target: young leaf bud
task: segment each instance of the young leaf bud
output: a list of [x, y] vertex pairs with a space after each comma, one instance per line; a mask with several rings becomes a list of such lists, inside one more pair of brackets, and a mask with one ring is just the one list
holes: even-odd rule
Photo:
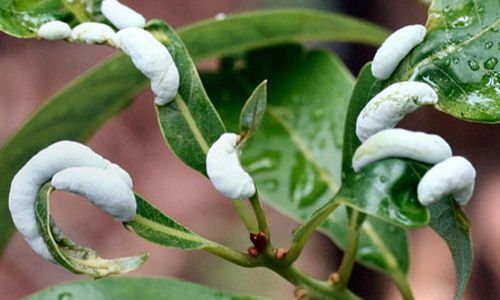
[[454, 156], [432, 167], [423, 177], [419, 183], [417, 190], [419, 202], [426, 206], [440, 200], [449, 195], [452, 195], [458, 204], [463, 205], [467, 204], [473, 194], [476, 174], [475, 170], [471, 163], [465, 158], [458, 156]]
[[249, 174], [243, 169], [240, 163], [239, 155], [237, 147], [238, 135], [231, 133], [225, 133], [212, 145], [208, 152], [206, 160], [207, 169], [207, 173], [212, 183], [216, 189], [230, 199], [247, 199], [254, 195], [256, 191], [253, 180]]
[[358, 116], [356, 126], [356, 133], [359, 139], [363, 142], [372, 135], [382, 130], [395, 127], [405, 116], [419, 108], [419, 106], [436, 104], [438, 101], [438, 96], [431, 86], [427, 84], [419, 82], [412, 82], [408, 81], [393, 84], [382, 91], [369, 101]]
[[119, 29], [123, 29], [131, 27], [142, 28], [144, 27], [146, 22], [145, 18], [134, 10], [116, 0], [104, 0], [101, 5], [101, 11], [106, 18], [116, 27]]
[[431, 164], [437, 163], [451, 157], [452, 151], [450, 147], [446, 141], [437, 135], [433, 135], [420, 132], [414, 132], [403, 129], [387, 129], [377, 133], [369, 138], [356, 150], [353, 156], [353, 169], [357, 172], [364, 167], [376, 161], [391, 157], [406, 158]]
[[396, 31], [387, 38], [375, 54], [372, 65], [372, 73], [374, 77], [380, 80], [385, 80], [389, 78], [399, 64], [409, 53], [413, 48], [422, 42], [425, 38], [427, 30], [423, 25], [411, 25], [410, 26], [406, 26]]

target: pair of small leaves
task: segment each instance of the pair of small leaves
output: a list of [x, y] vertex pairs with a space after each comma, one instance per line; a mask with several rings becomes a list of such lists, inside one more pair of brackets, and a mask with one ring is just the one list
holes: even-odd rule
[[[157, 106], [157, 112], [162, 132], [168, 144], [176, 155], [186, 164], [206, 175], [205, 158], [210, 146], [225, 132], [225, 128], [218, 114], [207, 95], [200, 79], [195, 65], [183, 42], [173, 29], [165, 23], [160, 21], [149, 22], [147, 29], [153, 34], [168, 48], [179, 71], [180, 77], [180, 84], [177, 95], [173, 101], [163, 106]], [[240, 134], [243, 139], [240, 143], [249, 138], [259, 125], [266, 108], [267, 94], [266, 82], [262, 82], [253, 92], [241, 112], [240, 119]]]

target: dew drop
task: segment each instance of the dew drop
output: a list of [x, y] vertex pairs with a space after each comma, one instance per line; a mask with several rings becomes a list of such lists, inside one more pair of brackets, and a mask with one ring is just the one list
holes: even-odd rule
[[488, 49], [492, 48], [493, 46], [493, 42], [491, 41], [487, 41], [485, 44], [485, 48]]
[[387, 182], [388, 178], [385, 176], [380, 176], [379, 178], [380, 182], [384, 183]]
[[59, 294], [57, 299], [60, 300], [69, 300], [73, 299], [73, 295], [72, 294], [68, 292], [64, 292], [64, 293]]
[[457, 57], [453, 57], [453, 59], [452, 59], [454, 64], [458, 64], [460, 61], [461, 60]]
[[471, 70], [476, 71], [480, 69], [480, 66], [476, 60], [473, 59], [468, 61], [468, 64]]
[[491, 57], [485, 61], [484, 66], [485, 69], [492, 70], [495, 68], [498, 63], [498, 59], [495, 57]]
[[452, 61], [448, 58], [444, 60], [444, 65], [446, 66], [450, 66], [451, 62]]

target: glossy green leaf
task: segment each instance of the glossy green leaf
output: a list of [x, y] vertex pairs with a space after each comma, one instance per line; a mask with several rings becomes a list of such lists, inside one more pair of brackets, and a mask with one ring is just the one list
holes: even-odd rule
[[193, 57], [202, 59], [216, 56], [218, 57], [245, 53], [250, 50], [269, 46], [294, 42], [323, 41], [338, 41], [378, 45], [389, 35], [387, 30], [375, 24], [356, 18], [336, 13], [328, 13], [319, 11], [298, 9], [282, 9], [276, 10], [259, 11], [228, 15], [223, 20], [207, 20], [193, 24], [183, 29], [180, 34], [190, 52]]
[[[1, 201], [0, 218], [5, 221], [0, 223], [0, 252], [3, 250], [13, 230], [13, 226], [8, 214], [7, 197], [11, 180], [24, 163], [38, 151], [58, 140], [67, 139], [84, 142], [106, 121], [131, 103], [132, 97], [138, 94], [147, 84], [147, 80], [124, 55], [120, 54], [106, 61], [78, 79], [53, 98], [48, 100], [10, 140], [4, 144], [0, 150], [0, 197]], [[334, 14], [326, 14], [318, 12], [294, 10], [290, 11], [275, 10], [267, 12], [253, 12], [227, 18], [218, 30], [209, 30], [208, 35], [206, 27], [212, 28], [213, 21], [207, 21], [179, 30], [179, 34], [186, 43], [194, 60], [198, 60], [223, 54], [230, 47], [230, 53], [238, 53], [257, 48], [278, 44], [290, 39], [299, 39], [303, 41], [312, 41], [322, 37], [317, 32], [332, 32], [331, 28], [343, 28], [345, 33], [337, 36], [338, 29], [329, 35], [322, 34], [325, 40], [336, 41], [349, 41], [362, 43], [370, 40], [374, 43], [381, 42], [387, 34], [386, 30], [378, 29], [372, 24], [366, 23], [368, 27], [375, 28], [375, 31], [360, 30], [363, 26], [351, 18], [349, 22], [350, 26], [342, 26], [343, 19], [350, 17], [338, 17]], [[303, 22], [314, 22], [317, 17], [316, 13], [325, 16], [322, 31], [316, 24], [311, 31], [300, 31], [295, 33], [283, 26], [262, 35], [256, 35], [250, 43], [244, 38], [250, 32], [255, 32], [250, 24], [259, 24], [270, 20], [283, 22], [300, 16]], [[220, 30], [231, 36], [230, 40], [225, 43], [219, 43]], [[246, 23], [245, 30], [234, 30], [240, 22]], [[5, 0], [2, 7], [8, 7], [10, 2]], [[199, 41], [208, 48], [200, 47]]]
[[255, 132], [262, 121], [267, 105], [267, 81], [263, 81], [253, 92], [249, 98], [244, 105], [240, 115], [240, 135], [244, 141], [247, 139]]
[[61, 20], [71, 25], [75, 25], [82, 22], [95, 21], [103, 21], [104, 19], [100, 13], [101, 0], [87, 0], [83, 1], [61, 0], [47, 0], [43, 1], [35, 0], [0, 0], [0, 31], [18, 37], [25, 38], [36, 37], [36, 32], [41, 25], [49, 21], [57, 20]]
[[[353, 85], [353, 78], [336, 56], [326, 51], [314, 51], [306, 52], [299, 46], [286, 46], [254, 52], [246, 59], [247, 68], [242, 70], [223, 70], [217, 74], [204, 74], [203, 78], [209, 94], [230, 131], [237, 130], [238, 126], [237, 113], [243, 105], [245, 100], [243, 96], [250, 91], [253, 86], [264, 79], [268, 79], [268, 108], [261, 125], [253, 137], [247, 143], [242, 153], [242, 162], [254, 179], [262, 197], [268, 203], [291, 216], [302, 221], [306, 220], [319, 208], [333, 198], [339, 187], [340, 182], [342, 145], [345, 117]], [[383, 271], [406, 274], [408, 267], [408, 259], [407, 240], [405, 231], [397, 227], [369, 217], [361, 230], [359, 260], [363, 264]], [[339, 208], [320, 228], [331, 237], [342, 247], [346, 247], [348, 222], [344, 208]]]
[[187, 282], [178, 280], [158, 278], [136, 277], [114, 277], [91, 281], [79, 281], [71, 282], [49, 288], [28, 297], [27, 300], [80, 299], [91, 299], [95, 300], [118, 299], [126, 300], [139, 299], [172, 300], [191, 300], [195, 299], [212, 300], [264, 300], [264, 298], [253, 296], [234, 295], [218, 290]]
[[[406, 231], [382, 220], [391, 220], [391, 223], [399, 223], [399, 219], [390, 216], [400, 216], [397, 203], [392, 203], [392, 199], [386, 199], [385, 195], [375, 200], [377, 202], [385, 201], [387, 207], [393, 208], [392, 213], [379, 214], [378, 207], [367, 206], [373, 199], [366, 201], [357, 194], [353, 197], [345, 197], [342, 201], [375, 217], [368, 217], [364, 224], [360, 242], [360, 246], [358, 253], [359, 261], [365, 261], [372, 267], [386, 272], [390, 275], [398, 274], [401, 278], [407, 273], [409, 262]], [[342, 181], [345, 186], [343, 193], [348, 193], [347, 186], [362, 180], [368, 182], [381, 183], [379, 174], [372, 178], [365, 175], [374, 175], [373, 171], [357, 175], [352, 168], [352, 156], [361, 143], [357, 137], [355, 132], [357, 116], [369, 100], [381, 90], [382, 84], [371, 75], [371, 68], [369, 64], [361, 70], [349, 104], [345, 125], [343, 148], [342, 171]], [[389, 169], [391, 165], [401, 169], [400, 160], [394, 160], [384, 163], [383, 169], [389, 173], [384, 176], [398, 173]], [[363, 253], [369, 253], [366, 258], [362, 259]], [[335, 212], [333, 220], [340, 212]], [[398, 176], [392, 176], [394, 181]], [[356, 193], [356, 189], [349, 193]], [[390, 184], [387, 180], [384, 185]], [[369, 188], [365, 186], [363, 190]], [[373, 170], [374, 166], [369, 168]], [[363, 203], [367, 205], [358, 205]]]
[[364, 168], [358, 173], [345, 179], [341, 188], [336, 197], [336, 201], [350, 206], [370, 215], [381, 218], [386, 221], [399, 226], [408, 227], [420, 227], [426, 225], [429, 221], [429, 216], [428, 212], [419, 202], [417, 196], [417, 187], [420, 180], [425, 173], [429, 169], [428, 165], [397, 159], [388, 159], [383, 161], [374, 163]]
[[133, 221], [125, 223], [126, 228], [147, 240], [164, 246], [186, 249], [200, 249], [210, 244], [209, 242], [173, 220], [162, 213], [161, 211], [150, 204], [140, 196], [136, 194], [137, 208], [137, 214]]
[[209, 147], [225, 132], [224, 126], [205, 91], [193, 61], [182, 41], [172, 28], [165, 23], [160, 21], [149, 22], [147, 28], [168, 48], [179, 71], [180, 83], [178, 94], [172, 102], [162, 106], [157, 106], [157, 112], [163, 135], [174, 153], [185, 163], [192, 168], [204, 174], [206, 173], [205, 160]]
[[40, 232], [50, 252], [55, 260], [62, 266], [73, 273], [80, 274], [84, 274], [98, 278], [114, 274], [119, 274], [129, 272], [134, 270], [141, 266], [146, 260], [148, 255], [144, 255], [110, 260], [101, 258], [93, 249], [81, 246], [75, 243], [64, 235], [54, 222], [50, 214], [50, 195], [54, 190], [48, 182], [40, 189], [35, 202], [35, 212], [37, 224]]
[[366, 167], [358, 173], [355, 173], [352, 167], [352, 157], [355, 151], [361, 144], [355, 133], [357, 117], [367, 102], [373, 98], [382, 89], [381, 82], [376, 80], [371, 73], [370, 65], [366, 65], [360, 73], [348, 110], [344, 136], [343, 163], [342, 171], [343, 183], [336, 200], [371, 215], [403, 227], [417, 227], [426, 225], [429, 220], [429, 212], [418, 202], [416, 188], [420, 179], [428, 169], [426, 165], [411, 161], [394, 159], [374, 163]]
[[498, 61], [500, 57], [500, 49], [498, 45], [500, 41], [500, 2], [496, 0], [434, 0], [429, 11], [429, 18], [427, 22], [428, 33], [425, 41], [421, 44], [402, 62], [389, 82], [394, 82], [412, 79], [425, 82], [433, 86], [439, 95], [439, 109], [463, 120], [492, 123], [500, 122], [500, 65]]
[[18, 170], [34, 155], [40, 150], [57, 141], [65, 139], [83, 142], [89, 139], [102, 124], [128, 106], [134, 97], [145, 87], [147, 82], [144, 76], [138, 72], [128, 72], [135, 69], [127, 57], [119, 57], [100, 65], [79, 79], [68, 86], [39, 109], [22, 127], [14, 136], [4, 144], [0, 151], [0, 197], [1, 201], [0, 218], [4, 221], [0, 222], [0, 249], [3, 249], [11, 234], [13, 227], [7, 205], [8, 194], [11, 181]]
[[457, 286], [455, 292], [454, 299], [458, 300], [462, 299], [464, 291], [466, 287], [472, 270], [473, 256], [472, 242], [470, 236], [470, 224], [468, 219], [461, 209], [453, 199], [449, 198], [436, 202], [429, 207], [431, 214], [431, 218], [430, 227], [440, 235], [446, 242], [450, 250], [454, 262], [457, 281]]

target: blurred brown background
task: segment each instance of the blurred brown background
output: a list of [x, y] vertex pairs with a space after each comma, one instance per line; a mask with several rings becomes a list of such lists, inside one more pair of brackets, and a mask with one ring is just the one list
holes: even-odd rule
[[[124, 167], [135, 179], [135, 189], [175, 219], [207, 237], [243, 249], [248, 245], [246, 234], [230, 204], [213, 190], [208, 181], [186, 167], [170, 153], [159, 132], [153, 107], [151, 92], [145, 91], [127, 111], [105, 125], [89, 144], [99, 153]], [[201, 252], [188, 252], [160, 247], [145, 242], [124, 230], [120, 225], [83, 201], [73, 201], [75, 197], [58, 194], [54, 203], [54, 215], [63, 230], [81, 244], [91, 245], [107, 258], [150, 252], [151, 256], [146, 265], [132, 274], [177, 277], [240, 293], [253, 293], [277, 299], [292, 299], [292, 287], [279, 277], [263, 269], [249, 270], [237, 267]], [[466, 299], [500, 299], [500, 255], [497, 248], [500, 244], [500, 155], [499, 125], [480, 125], [461, 122], [436, 111], [425, 109], [406, 119], [403, 126], [439, 134], [448, 140], [457, 154], [466, 156], [475, 164], [479, 175], [474, 199], [466, 209], [472, 220], [476, 255], [473, 277], [468, 288]], [[3, 143], [42, 102], [80, 74], [114, 52], [106, 47], [75, 45], [59, 42], [19, 40], [0, 33], [0, 142]], [[226, 13], [268, 7], [306, 7], [340, 11], [365, 18], [392, 29], [409, 24], [424, 23], [426, 18], [425, 9], [415, 0], [302, 1], [182, 0], [155, 1], [123, 1], [140, 11], [148, 18], [162, 18], [177, 27], [205, 18], [210, 18], [220, 12]], [[0, 289], [3, 299], [17, 299], [43, 288], [69, 280], [84, 279], [47, 262], [35, 255], [20, 236], [16, 234], [0, 261]], [[445, 244], [430, 230], [424, 229], [411, 232], [411, 282], [417, 299], [451, 299], [455, 282], [453, 264]], [[338, 266], [341, 253], [327, 238], [317, 234], [309, 243], [300, 261], [301, 268], [323, 279]], [[370, 299], [399, 299], [398, 293], [390, 282], [376, 273], [358, 266], [350, 284], [362, 297]], [[375, 48], [337, 44], [333, 46], [355, 74], [363, 64], [373, 56]], [[277, 244], [287, 245], [289, 234], [296, 224], [278, 213], [266, 207]]]

